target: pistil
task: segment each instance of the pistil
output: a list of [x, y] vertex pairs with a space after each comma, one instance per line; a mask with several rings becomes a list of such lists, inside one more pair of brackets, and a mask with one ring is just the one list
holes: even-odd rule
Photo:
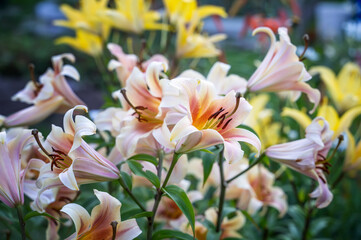
[[28, 66], [30, 74], [31, 80], [33, 83], [35, 87], [36, 88], [35, 93], [36, 94], [40, 91], [43, 86], [43, 84], [42, 84], [37, 81], [36, 82], [35, 74], [34, 70], [35, 68], [34, 64], [29, 64], [29, 66]]
[[299, 57], [299, 61], [301, 61], [305, 60], [305, 57], [304, 56], [308, 48], [309, 44], [309, 35], [307, 34], [306, 33], [303, 37], [303, 39], [305, 43], [304, 49], [300, 56]]

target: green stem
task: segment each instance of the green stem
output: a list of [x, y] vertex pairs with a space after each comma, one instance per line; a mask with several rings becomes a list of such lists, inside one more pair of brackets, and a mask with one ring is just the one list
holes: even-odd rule
[[181, 156], [181, 154], [174, 153], [172, 162], [167, 174], [162, 186], [162, 188], [166, 187], [166, 186], [168, 182], [172, 172], [178, 160]]
[[[165, 179], [162, 185], [162, 187], [157, 189], [157, 192], [155, 196], [155, 200], [152, 211], [152, 216], [148, 221], [147, 240], [149, 240], [152, 238], [152, 234], [155, 216], [161, 199], [163, 194], [162, 189], [165, 188], [169, 180], [171, 174], [177, 162], [181, 155], [181, 154], [174, 153], [172, 162], [169, 169]], [[162, 177], [161, 176], [162, 167], [160, 167], [160, 166], [163, 160], [163, 156], [160, 158], [159, 156], [158, 173], [158, 177]], [[161, 180], [160, 178], [158, 179]]]
[[119, 178], [118, 181], [121, 186], [128, 194], [132, 199], [141, 209], [141, 210], [146, 211], [146, 209], [133, 194], [129, 188], [127, 187], [122, 178]]
[[157, 169], [157, 175], [160, 181], [161, 181], [162, 174], [163, 162], [163, 150], [159, 150], [158, 153], [158, 161], [159, 159]]
[[25, 222], [23, 216], [22, 209], [21, 205], [19, 205], [16, 207], [19, 221], [21, 233], [22, 235], [22, 240], [25, 240], [26, 238], [25, 226]]
[[227, 185], [228, 184], [242, 175], [248, 171], [256, 165], [266, 156], [265, 153], [262, 153], [258, 159], [247, 168], [238, 174], [231, 178], [226, 181]]
[[223, 163], [224, 156], [223, 158], [224, 151], [224, 147], [223, 147], [219, 154], [218, 165], [219, 163], [220, 179], [221, 182], [220, 197], [218, 209], [218, 215], [217, 219], [216, 232], [220, 232], [221, 228], [222, 218], [224, 204], [225, 198], [225, 193], [227, 185], [227, 181], [226, 183], [224, 176]]
[[302, 235], [302, 240], [307, 240], [307, 235], [308, 231], [312, 218], [312, 214], [315, 208], [310, 206], [308, 210], [307, 215], [305, 219], [305, 223]]

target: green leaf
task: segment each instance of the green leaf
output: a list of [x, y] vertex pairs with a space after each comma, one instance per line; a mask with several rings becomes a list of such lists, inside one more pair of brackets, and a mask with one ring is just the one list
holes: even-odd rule
[[203, 167], [203, 185], [205, 184], [210, 174], [213, 167], [213, 165], [216, 161], [217, 160], [219, 151], [221, 151], [222, 148], [219, 149], [213, 152], [206, 150], [209, 152], [204, 151], [201, 155]]
[[256, 227], [259, 232], [261, 229], [256, 222], [248, 212], [244, 210], [240, 210], [245, 217]]
[[158, 165], [158, 163], [157, 159], [153, 156], [146, 154], [138, 154], [136, 155], [135, 155], [129, 158], [128, 160], [129, 160], [146, 161], [151, 163], [156, 166]]
[[176, 230], [164, 229], [162, 230], [161, 230], [154, 232], [153, 237], [152, 235], [152, 240], [165, 239], [174, 238], [184, 240], [193, 240], [194, 238], [188, 234]]
[[193, 231], [193, 235], [195, 236], [195, 216], [193, 206], [184, 190], [179, 187], [175, 185], [170, 185], [163, 188], [162, 187], [163, 192], [169, 196], [177, 205], [187, 218], [191, 226]]
[[130, 175], [128, 173], [121, 171], [120, 173], [124, 184], [125, 184], [131, 192], [132, 189], [132, 179]]
[[34, 217], [39, 216], [43, 216], [51, 218], [59, 222], [59, 220], [51, 215], [47, 213], [43, 212], [45, 213], [41, 213], [34, 211], [27, 213], [24, 218], [24, 220], [25, 222], [31, 218]]
[[158, 176], [156, 175], [152, 172], [148, 170], [144, 172], [142, 164], [134, 160], [127, 160], [128, 165], [130, 169], [135, 175], [144, 177], [148, 179], [156, 188], [160, 188], [160, 182]]
[[153, 216], [153, 212], [147, 211], [148, 212], [144, 212], [136, 214], [130, 218], [137, 218], [148, 217], [152, 217]]

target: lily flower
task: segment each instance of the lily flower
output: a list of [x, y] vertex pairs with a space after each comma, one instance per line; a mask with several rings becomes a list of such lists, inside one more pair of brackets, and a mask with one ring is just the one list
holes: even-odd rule
[[163, 29], [167, 31], [168, 27], [166, 24], [156, 22], [161, 18], [161, 14], [156, 11], [150, 10], [150, 2], [143, 0], [115, 0], [115, 9], [111, 9], [109, 8], [101, 13], [102, 20], [113, 27], [123, 31], [139, 34], [146, 30], [159, 30]]
[[[287, 206], [286, 195], [280, 187], [273, 186], [275, 181], [275, 175], [269, 171], [264, 166], [260, 165], [251, 169], [246, 173], [238, 178], [229, 183], [228, 187], [226, 190], [226, 199], [238, 199], [238, 206], [251, 214], [253, 214], [262, 207], [270, 206], [275, 208], [279, 211], [281, 218], [287, 211]], [[233, 165], [226, 166], [227, 179], [231, 178], [248, 167], [249, 164]]]
[[[327, 185], [327, 181], [324, 172], [329, 173], [328, 167], [330, 166], [326, 158], [330, 148], [331, 148], [333, 131], [330, 130], [328, 122], [323, 117], [316, 117], [306, 129], [306, 138], [286, 143], [276, 145], [269, 147], [266, 151], [266, 155], [272, 159], [316, 180], [319, 185], [310, 195], [313, 198], [317, 198], [316, 207], [321, 208], [327, 207], [333, 199], [333, 196]], [[318, 122], [323, 121], [323, 126]]]
[[[224, 144], [224, 153], [225, 159], [230, 162], [241, 159], [243, 154], [239, 141], [245, 142], [251, 144], [259, 151], [261, 147], [260, 141], [256, 135], [245, 129], [237, 128], [244, 120], [253, 107], [238, 93], [237, 94], [233, 91], [229, 92], [226, 96], [222, 97], [217, 96], [214, 86], [210, 82], [193, 79], [183, 78], [177, 78], [170, 81], [164, 87], [163, 108], [169, 108], [166, 119], [162, 127], [155, 130], [153, 134], [158, 141], [164, 146], [174, 150], [178, 153], [186, 153], [220, 144]], [[167, 126], [172, 127], [171, 131]]]
[[122, 87], [125, 86], [128, 78], [136, 65], [142, 72], [145, 72], [149, 65], [153, 62], [161, 62], [168, 65], [168, 61], [163, 55], [157, 54], [152, 57], [146, 61], [140, 62], [137, 56], [133, 54], [125, 54], [122, 49], [119, 45], [110, 42], [107, 46], [112, 55], [118, 59], [116, 60], [112, 59], [108, 65], [108, 71], [116, 70], [117, 75]]
[[54, 112], [58, 112], [62, 113], [75, 106], [83, 103], [75, 94], [67, 83], [65, 76], [70, 77], [78, 81], [79, 79], [79, 74], [73, 66], [67, 65], [63, 65], [63, 58], [67, 59], [72, 62], [75, 62], [75, 57], [71, 54], [63, 54], [52, 57], [53, 69], [48, 69], [40, 78], [40, 82], [36, 82], [33, 72], [33, 68], [31, 68], [32, 77], [32, 81], [28, 82], [25, 88], [13, 96], [12, 100], [18, 100], [33, 105], [9, 116], [4, 121], [5, 126], [9, 127], [23, 125], [31, 125], [40, 122]]
[[71, 47], [87, 54], [91, 56], [95, 57], [99, 56], [102, 52], [103, 47], [103, 43], [101, 37], [97, 35], [82, 29], [77, 29], [75, 34], [76, 36], [75, 37], [71, 37], [67, 36], [58, 38], [55, 40], [55, 44], [65, 44], [71, 46]]
[[24, 182], [26, 169], [21, 169], [21, 156], [23, 148], [28, 144], [31, 139], [31, 130], [17, 129], [12, 129], [7, 132], [0, 132], [0, 200], [5, 204], [10, 207], [15, 207], [24, 203]]
[[198, 7], [196, 0], [163, 0], [164, 5], [168, 15], [172, 24], [176, 24], [178, 21], [182, 21], [189, 22], [194, 18], [202, 19], [212, 15], [215, 15], [223, 17], [227, 17], [227, 13], [225, 12], [224, 8], [216, 6], [210, 5], [206, 5]]
[[326, 67], [322, 66], [318, 66], [310, 68], [310, 74], [314, 75], [319, 73], [321, 79], [325, 84], [330, 94], [332, 99], [336, 106], [339, 111], [344, 111], [361, 104], [361, 70], [359, 66], [355, 63], [350, 62], [345, 64], [337, 76], [337, 78], [335, 74], [332, 70]]
[[51, 131], [43, 145], [37, 135], [37, 131], [33, 131], [33, 135], [42, 151], [51, 161], [40, 168], [40, 174], [37, 180], [37, 185], [41, 190], [39, 196], [47, 189], [62, 186], [64, 185], [70, 189], [75, 190], [79, 190], [78, 184], [107, 181], [119, 178], [119, 171], [117, 167], [86, 143], [82, 138], [82, 136], [95, 134], [96, 129], [95, 124], [85, 117], [77, 115], [73, 120], [74, 110], [80, 110], [87, 111], [86, 106], [77, 106], [65, 113], [64, 120], [64, 130], [59, 127], [53, 125]]
[[316, 89], [311, 88], [306, 82], [311, 79], [311, 75], [306, 70], [304, 65], [296, 54], [296, 47], [292, 44], [285, 28], [279, 28], [278, 31], [280, 37], [280, 41], [276, 41], [276, 37], [270, 28], [262, 27], [253, 30], [253, 35], [262, 32], [268, 34], [271, 40], [271, 45], [267, 54], [260, 65], [250, 78], [248, 81], [248, 90], [251, 92], [266, 91], [271, 92], [288, 91], [292, 91], [293, 95], [293, 100], [297, 100], [302, 92], [307, 93], [308, 98], [314, 105], [311, 113], [315, 110], [319, 103], [320, 99], [320, 92]]
[[[74, 221], [76, 232], [66, 239], [105, 239], [107, 240], [114, 239], [118, 240], [123, 239], [133, 239], [139, 235], [141, 231], [134, 218], [125, 221], [121, 221], [120, 210], [122, 204], [118, 200], [107, 193], [99, 191], [95, 189], [94, 193], [101, 203], [94, 207], [90, 216], [85, 208], [75, 203], [71, 203], [64, 206], [61, 211], [67, 214]], [[114, 232], [116, 236], [113, 236]]]
[[93, 34], [94, 35], [100, 35], [102, 39], [107, 40], [110, 32], [110, 26], [102, 21], [98, 14], [102, 11], [106, 11], [108, 2], [107, 0], [89, 0], [85, 1], [79, 1], [79, 9], [75, 9], [70, 6], [66, 4], [61, 4], [60, 9], [64, 14], [68, 20], [55, 20], [54, 25], [68, 28], [72, 29], [77, 30], [81, 29]]
[[239, 92], [243, 95], [246, 91], [247, 85], [247, 81], [243, 78], [237, 75], [233, 74], [226, 76], [231, 67], [230, 65], [220, 62], [216, 62], [212, 67], [208, 74], [206, 78], [200, 73], [190, 69], [185, 71], [178, 76], [181, 77], [192, 78], [196, 79], [207, 80], [213, 83], [219, 95], [225, 95], [232, 90]]
[[167, 65], [160, 62], [154, 62], [149, 65], [144, 75], [138, 68], [135, 68], [126, 83], [125, 88], [121, 90], [119, 98], [121, 100], [124, 111], [127, 111], [127, 117], [124, 118], [122, 122], [123, 126], [120, 130], [120, 134], [117, 136], [116, 145], [119, 151], [123, 154], [126, 159], [133, 155], [139, 141], [146, 138], [152, 134], [153, 130], [161, 127], [165, 116], [165, 112], [162, 112], [160, 104], [162, 99], [162, 88], [160, 84], [159, 77], [162, 71], [167, 71]]
[[[335, 139], [341, 134], [345, 131], [348, 130], [351, 125], [353, 120], [359, 115], [361, 114], [361, 106], [354, 107], [348, 110], [340, 117], [334, 107], [328, 104], [327, 98], [324, 98], [322, 103], [318, 111], [317, 116], [322, 117], [328, 122], [331, 130], [334, 131], [333, 139]], [[282, 116], [290, 117], [296, 121], [305, 129], [312, 121], [310, 117], [304, 112], [299, 110], [288, 108], [284, 108], [282, 112]]]
[[[238, 230], [242, 228], [246, 221], [244, 215], [239, 211], [234, 212], [236, 213], [234, 217], [230, 218], [226, 217], [224, 218], [221, 224], [221, 234], [220, 239], [232, 238], [236, 238], [238, 239], [243, 237], [238, 233]], [[211, 208], [206, 210], [205, 214], [205, 218], [216, 226], [218, 216], [217, 211], [215, 208]]]
[[185, 58], [200, 58], [207, 57], [205, 58], [213, 57], [217, 56], [221, 54], [220, 50], [216, 48], [215, 43], [224, 40], [227, 36], [224, 34], [216, 34], [210, 37], [200, 33], [197, 29], [197, 27], [199, 24], [197, 19], [196, 19], [187, 24], [183, 21], [179, 21], [177, 26], [176, 49], [176, 56], [178, 59]]

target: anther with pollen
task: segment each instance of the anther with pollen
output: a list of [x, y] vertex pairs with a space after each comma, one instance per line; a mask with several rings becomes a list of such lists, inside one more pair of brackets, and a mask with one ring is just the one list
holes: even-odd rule
[[120, 91], [126, 101], [131, 108], [135, 111], [132, 115], [138, 114], [137, 115], [136, 117], [140, 123], [142, 121], [148, 121], [144, 118], [142, 118], [142, 114], [143, 113], [139, 112], [147, 109], [147, 107], [141, 106], [134, 106], [130, 101], [128, 97], [127, 96], [125, 87], [124, 89], [123, 87]]
[[299, 57], [299, 61], [301, 61], [305, 60], [305, 57], [304, 56], [308, 48], [309, 44], [309, 35], [307, 34], [306, 33], [303, 37], [303, 39], [305, 43], [304, 49], [300, 56]]

